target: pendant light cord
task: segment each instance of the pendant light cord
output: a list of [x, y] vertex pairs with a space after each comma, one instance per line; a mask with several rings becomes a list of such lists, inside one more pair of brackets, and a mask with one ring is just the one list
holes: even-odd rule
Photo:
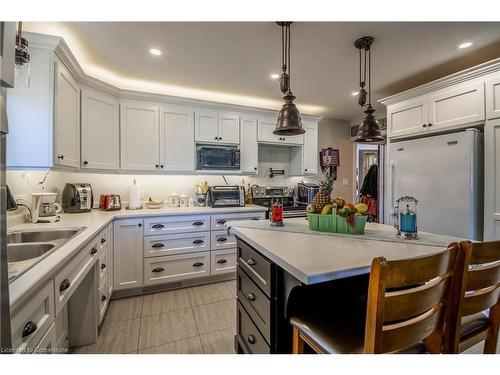
[[290, 43], [290, 25], [285, 25], [285, 24], [281, 26], [281, 45], [282, 53], [281, 57], [282, 63], [282, 72], [287, 73], [289, 78], [288, 83], [288, 92], [291, 92], [290, 86], [291, 78], [290, 80], [291, 75], [291, 71], [290, 66], [291, 62]]
[[368, 94], [368, 106], [371, 107], [371, 50], [368, 46], [368, 49], [366, 53], [366, 50], [365, 53], [365, 58], [367, 53], [368, 53]]
[[287, 28], [287, 51], [288, 59], [287, 63], [288, 67], [289, 82], [288, 92], [291, 92], [291, 57], [290, 38], [290, 25], [288, 25]]

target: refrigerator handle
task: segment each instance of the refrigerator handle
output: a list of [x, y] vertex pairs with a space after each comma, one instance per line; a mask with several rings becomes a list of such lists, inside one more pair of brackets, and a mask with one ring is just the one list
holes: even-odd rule
[[394, 200], [395, 176], [395, 161], [391, 159], [390, 164], [390, 198], [389, 200], [390, 204], [389, 213], [389, 217], [392, 218], [394, 224], [394, 220], [395, 212], [394, 206], [395, 198]]

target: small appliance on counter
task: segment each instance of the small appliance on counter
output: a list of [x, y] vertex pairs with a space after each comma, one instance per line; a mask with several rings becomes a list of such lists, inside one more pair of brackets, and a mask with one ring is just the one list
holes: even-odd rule
[[91, 185], [88, 183], [66, 183], [63, 190], [62, 199], [62, 207], [65, 213], [77, 213], [90, 212], [93, 206], [93, 193]]
[[31, 219], [32, 223], [52, 223], [56, 222], [60, 220], [59, 214], [62, 210], [60, 205], [55, 202], [57, 195], [56, 193], [32, 193], [31, 215]]
[[294, 189], [285, 186], [263, 187], [255, 185], [251, 187], [253, 205], [254, 204], [266, 207], [270, 210], [266, 213], [266, 218], [269, 219], [272, 205], [278, 197], [282, 205], [283, 213], [283, 218], [302, 217], [307, 217], [306, 206], [302, 204], [296, 204], [294, 196]]
[[233, 185], [235, 186], [210, 186], [209, 191], [210, 203], [211, 207], [241, 207], [245, 206], [245, 190], [243, 186]]
[[[410, 196], [403, 196], [396, 200], [396, 204], [394, 208], [394, 225], [397, 231], [396, 236], [403, 239], [410, 239], [414, 240], [419, 238], [417, 230], [417, 220], [416, 209], [418, 201], [414, 197]], [[402, 211], [400, 207], [403, 203], [405, 206]], [[410, 205], [414, 207], [411, 209]]]
[[116, 194], [106, 194], [100, 196], [99, 209], [102, 210], [107, 211], [111, 211], [120, 210], [121, 208], [121, 199], [120, 195]]
[[305, 205], [311, 204], [313, 200], [314, 197], [319, 190], [319, 185], [315, 183], [310, 183], [302, 181], [297, 184], [296, 195], [296, 199], [297, 203]]

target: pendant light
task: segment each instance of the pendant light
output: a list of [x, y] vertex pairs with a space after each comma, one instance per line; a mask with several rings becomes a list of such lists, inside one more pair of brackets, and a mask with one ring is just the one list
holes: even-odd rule
[[[364, 107], [368, 98], [368, 104], [364, 112], [366, 116], [359, 128], [355, 142], [364, 143], [384, 143], [384, 138], [381, 132], [381, 127], [374, 114], [375, 110], [371, 104], [371, 63], [370, 48], [375, 38], [368, 36], [357, 39], [354, 43], [354, 45], [359, 51], [359, 62], [360, 90], [358, 96], [358, 102], [361, 107]], [[368, 86], [368, 92], [364, 89], [367, 84]]]
[[290, 85], [290, 26], [292, 22], [276, 22], [281, 28], [281, 42], [282, 72], [280, 79], [280, 91], [284, 94], [283, 98], [285, 101], [278, 115], [276, 127], [273, 133], [277, 135], [297, 135], [305, 133], [305, 131], [302, 126], [300, 113], [293, 101], [296, 97], [292, 93]]
[[18, 22], [18, 27], [16, 32], [15, 55], [15, 87], [29, 88], [30, 82], [30, 66], [31, 58], [29, 52], [29, 48], [28, 41], [22, 37], [22, 22]]

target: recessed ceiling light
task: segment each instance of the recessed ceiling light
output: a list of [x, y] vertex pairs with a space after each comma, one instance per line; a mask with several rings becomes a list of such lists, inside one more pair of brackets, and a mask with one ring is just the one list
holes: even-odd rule
[[356, 96], [360, 93], [357, 91], [355, 91], [351, 93], [352, 96]]
[[472, 46], [473, 43], [471, 42], [465, 42], [461, 43], [458, 47], [458, 48], [463, 49], [467, 48], [471, 46]]
[[152, 55], [159, 56], [162, 54], [161, 50], [154, 48], [150, 49], [149, 51]]
[[274, 73], [270, 75], [270, 78], [273, 79], [277, 79], [281, 76], [279, 74], [275, 73]]

